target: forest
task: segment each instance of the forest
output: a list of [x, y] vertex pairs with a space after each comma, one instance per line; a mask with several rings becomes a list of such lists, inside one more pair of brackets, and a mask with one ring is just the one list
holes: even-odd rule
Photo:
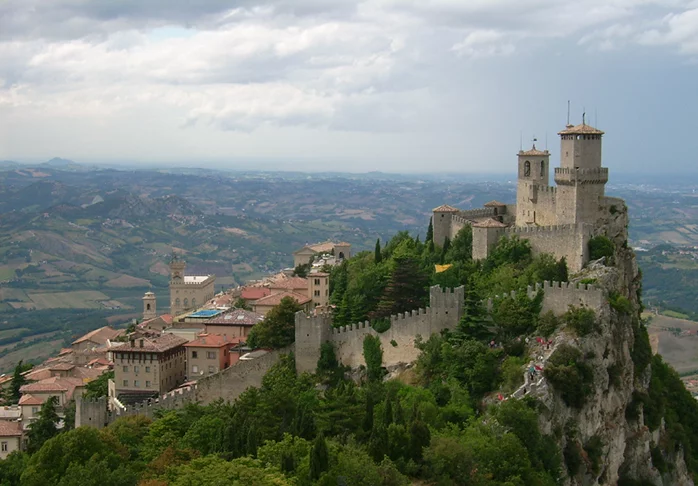
[[[526, 241], [502, 239], [485, 262], [470, 261], [470, 233], [466, 229], [442, 248], [435, 247], [428, 233], [425, 243], [402, 232], [373, 252], [361, 253], [331, 272], [332, 300], [337, 305], [336, 325], [369, 318], [378, 332], [387, 315], [425, 305], [429, 285], [466, 285], [465, 312], [457, 329], [418, 342], [422, 352], [415, 366], [394, 380], [385, 380], [380, 340], [367, 334], [362, 347], [366, 365], [358, 379], [340, 364], [330, 343], [324, 344], [315, 374], [296, 374], [293, 354], [286, 355], [265, 375], [261, 388], [250, 388], [232, 403], [193, 404], [179, 410], [160, 412], [154, 420], [138, 416], [119, 419], [103, 429], [58, 427], [55, 412], [49, 400], [42, 408], [39, 419], [31, 426], [28, 452], [14, 453], [0, 463], [0, 485], [141, 485], [146, 486], [243, 484], [257, 486], [311, 485], [348, 486], [428, 484], [448, 486], [555, 485], [561, 477], [581, 470], [599, 471], [603, 444], [598, 436], [583, 443], [569, 429], [542, 436], [537, 425], [541, 404], [531, 398], [501, 400], [522, 383], [522, 366], [528, 361], [522, 337], [532, 335], [548, 336], [562, 326], [581, 337], [598, 331], [594, 311], [573, 308], [561, 317], [540, 313], [540, 296], [530, 298], [520, 291], [516, 299], [504, 299], [489, 313], [483, 308], [482, 298], [542, 280], [567, 280], [566, 264], [547, 255], [534, 257]], [[664, 417], [671, 442], [665, 447], [683, 451], [690, 472], [698, 472], [698, 406], [673, 370], [651, 353], [645, 329], [638, 326], [633, 358], [638, 373], [651, 364], [652, 374], [647, 393], [637, 394], [626, 411], [626, 420], [638, 420], [643, 409], [648, 429], [656, 431]], [[543, 373], [568, 406], [581, 409], [595, 386], [584, 356], [572, 346], [561, 346], [551, 357]], [[285, 346], [293, 337], [290, 309], [279, 309], [256, 330], [257, 345]], [[619, 312], [635, 312], [616, 296], [615, 303]], [[619, 484], [640, 486], [645, 484], [623, 476]], [[653, 450], [653, 460], [662, 468], [662, 454]], [[564, 433], [568, 440], [564, 451], [558, 445]], [[436, 274], [435, 264], [451, 266]]]

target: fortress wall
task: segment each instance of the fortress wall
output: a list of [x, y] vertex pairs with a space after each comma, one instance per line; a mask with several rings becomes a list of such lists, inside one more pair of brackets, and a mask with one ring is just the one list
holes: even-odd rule
[[273, 351], [256, 359], [248, 361], [240, 361], [235, 365], [210, 376], [200, 379], [194, 384], [187, 388], [171, 391], [157, 398], [127, 406], [122, 410], [108, 411], [106, 398], [91, 400], [81, 398], [77, 400], [76, 409], [76, 427], [84, 425], [101, 428], [119, 418], [134, 415], [141, 415], [153, 418], [156, 410], [170, 410], [182, 408], [185, 404], [198, 402], [206, 405], [220, 398], [226, 401], [233, 401], [249, 387], [259, 387], [266, 372], [280, 359], [281, 355], [294, 351], [293, 345], [283, 349]]
[[564, 225], [505, 228], [504, 235], [510, 237], [515, 235], [530, 242], [534, 254], [549, 253], [558, 258], [566, 257], [568, 268], [573, 272], [579, 271], [588, 260], [588, 244], [591, 234], [591, 228], [583, 224], [577, 225]]
[[477, 219], [478, 218], [491, 217], [495, 215], [495, 208], [481, 208], [469, 210], [462, 210], [458, 212], [457, 216], [465, 220]]
[[[587, 307], [596, 311], [602, 309], [608, 305], [602, 290], [592, 285], [582, 284], [578, 284], [567, 282], [554, 282], [546, 281], [533, 286], [529, 286], [526, 290], [528, 297], [533, 298], [539, 290], [543, 290], [544, 294], [541, 313], [545, 313], [551, 311], [556, 315], [561, 315], [568, 311], [570, 305], [576, 307]], [[497, 296], [487, 301], [487, 308], [491, 311], [495, 301], [506, 298], [515, 298], [517, 294], [517, 290], [502, 296]]]
[[554, 225], [557, 223], [556, 214], [556, 200], [557, 188], [550, 186], [539, 186], [537, 202], [535, 206], [535, 223], [541, 225]]

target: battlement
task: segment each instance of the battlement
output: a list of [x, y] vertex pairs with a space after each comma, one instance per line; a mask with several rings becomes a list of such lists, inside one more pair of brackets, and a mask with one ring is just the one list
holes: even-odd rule
[[556, 186], [542, 185], [536, 185], [537, 189], [540, 196], [540, 193], [547, 193], [556, 194], [557, 192], [557, 188]]
[[[552, 311], [557, 315], [563, 315], [569, 308], [569, 306], [582, 307], [587, 307], [595, 310], [605, 308], [607, 304], [603, 291], [594, 285], [568, 282], [546, 281], [527, 286], [525, 291], [529, 298], [534, 298], [541, 289], [543, 293], [542, 312]], [[486, 301], [487, 308], [491, 311], [495, 302], [499, 300], [510, 298], [515, 299], [519, 291], [512, 291], [508, 294], [494, 296]]]
[[467, 221], [473, 219], [481, 218], [486, 217], [490, 217], [495, 215], [495, 208], [477, 208], [479, 209], [466, 210], [462, 210], [453, 216], [454, 218], [458, 218], [463, 221]]
[[169, 285], [176, 287], [181, 285], [188, 286], [199, 286], [206, 285], [216, 280], [214, 275], [210, 275], [205, 277], [206, 279], [198, 281], [191, 281], [181, 280], [176, 282], [171, 280]]
[[568, 234], [586, 231], [586, 225], [581, 223], [579, 224], [541, 226], [519, 226], [506, 228], [502, 229], [506, 236], [517, 234], [515, 235], [537, 233], [562, 234]]
[[608, 168], [601, 167], [599, 168], [555, 168], [554, 175], [555, 182], [559, 185], [595, 184], [604, 184], [608, 182]]

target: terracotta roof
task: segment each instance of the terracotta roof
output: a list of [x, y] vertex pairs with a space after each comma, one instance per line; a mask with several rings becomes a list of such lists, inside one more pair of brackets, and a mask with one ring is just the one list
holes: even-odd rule
[[111, 366], [112, 364], [108, 359], [99, 357], [101, 358], [96, 358], [87, 363], [87, 366], [103, 365], [104, 366]]
[[30, 394], [25, 394], [23, 395], [22, 395], [18, 403], [20, 405], [42, 405], [44, 401], [43, 399], [34, 396]]
[[548, 150], [542, 151], [537, 149], [534, 143], [531, 149], [526, 151], [520, 150], [518, 153], [519, 156], [549, 156], [550, 154]]
[[458, 209], [446, 204], [445, 204], [433, 209], [433, 212], [456, 212], [460, 211]]
[[309, 248], [314, 251], [318, 253], [323, 253], [330, 252], [335, 248], [336, 244], [332, 242], [328, 241], [311, 245], [307, 245], [307, 248]]
[[86, 341], [90, 341], [94, 342], [98, 344], [105, 344], [107, 340], [111, 340], [122, 334], [125, 330], [116, 330], [108, 326], [107, 326], [94, 330], [84, 335], [78, 339], [71, 344], [78, 344]]
[[489, 219], [481, 220], [476, 222], [471, 226], [482, 228], [503, 228], [507, 227], [507, 225], [496, 220], [492, 218], [487, 218]]
[[303, 295], [293, 292], [287, 291], [283, 291], [278, 293], [267, 296], [254, 302], [254, 305], [275, 306], [280, 304], [281, 300], [286, 297], [290, 297], [297, 301], [300, 305], [310, 302], [312, 299]]
[[48, 369], [51, 371], [69, 371], [76, 367], [74, 365], [70, 363], [59, 363], [54, 365], [53, 365]]
[[283, 279], [279, 279], [271, 283], [270, 286], [271, 289], [285, 289], [293, 291], [294, 290], [307, 290], [309, 283], [307, 278], [295, 277], [290, 277]]
[[23, 395], [24, 393], [41, 392], [67, 392], [68, 388], [65, 384], [61, 383], [51, 382], [45, 382], [51, 378], [39, 382], [25, 385], [20, 388], [20, 391]]
[[245, 300], [257, 300], [261, 298], [265, 297], [271, 294], [271, 289], [264, 287], [249, 287], [242, 289], [241, 298]]
[[193, 341], [184, 344], [185, 347], [207, 347], [218, 348], [233, 344], [231, 341], [226, 339], [225, 337], [218, 334], [208, 334], [204, 335], [201, 335]]
[[320, 277], [326, 277], [330, 276], [330, 274], [325, 272], [314, 272], [310, 271], [312, 272], [308, 274], [308, 278], [317, 276]]
[[138, 327], [144, 328], [149, 326], [160, 321], [167, 327], [172, 325], [173, 317], [171, 314], [164, 314], [153, 318], [139, 323]]
[[8, 421], [2, 420], [4, 421], [0, 421], [0, 436], [4, 437], [13, 436], [21, 436], [23, 432], [22, 431], [22, 423], [13, 421]]
[[558, 132], [559, 135], [568, 134], [597, 134], [601, 135], [605, 133], [604, 132], [593, 127], [589, 125], [583, 123], [575, 126], [568, 125], [564, 130]]
[[187, 340], [173, 334], [167, 333], [154, 338], [142, 337], [135, 339], [132, 346], [130, 342], [118, 348], [119, 351], [138, 352], [163, 352], [179, 346], [187, 342]]
[[506, 206], [506, 204], [495, 200], [493, 200], [484, 204], [484, 207], [499, 207]]
[[253, 325], [265, 318], [260, 314], [250, 311], [242, 309], [233, 309], [204, 322], [204, 324], [218, 324], [235, 326], [236, 325]]

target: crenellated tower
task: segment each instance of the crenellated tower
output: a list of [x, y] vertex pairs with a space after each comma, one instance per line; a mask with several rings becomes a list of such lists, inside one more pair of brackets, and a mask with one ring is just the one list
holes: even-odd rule
[[583, 123], [576, 126], [568, 125], [565, 130], [559, 132], [561, 139], [561, 166], [555, 169], [555, 181], [557, 185], [557, 200], [556, 204], [557, 224], [564, 224], [595, 223], [599, 216], [600, 203], [605, 194], [605, 185], [608, 180], [608, 169], [602, 166], [602, 137], [604, 132]]
[[516, 224], [520, 226], [536, 224], [548, 225], [556, 223], [550, 219], [553, 215], [545, 211], [551, 204], [545, 204], [545, 210], [539, 210], [539, 198], [544, 197], [549, 187], [549, 162], [550, 154], [548, 150], [543, 151], [536, 149], [535, 142], [529, 151], [518, 151], [518, 171]]

